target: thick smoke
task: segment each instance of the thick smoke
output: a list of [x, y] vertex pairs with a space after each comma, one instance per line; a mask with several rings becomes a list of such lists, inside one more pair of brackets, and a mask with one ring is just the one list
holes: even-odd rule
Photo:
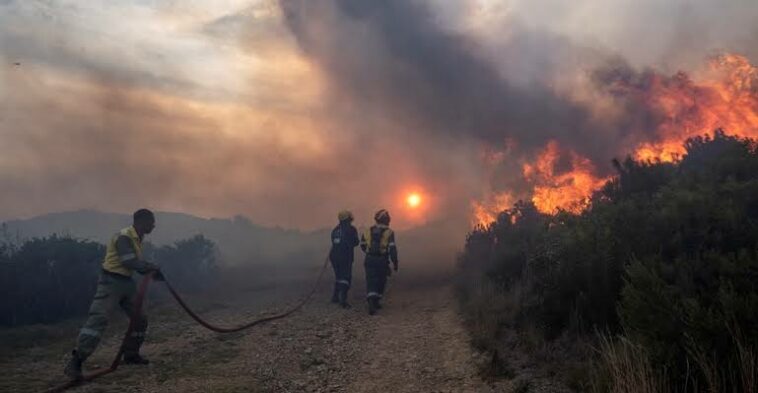
[[[528, 195], [530, 187], [521, 176], [521, 165], [550, 141], [557, 141], [561, 148], [591, 159], [600, 175], [609, 174], [611, 158], [627, 155], [639, 142], [652, 141], [664, 117], [655, 106], [614, 95], [609, 85], [627, 77], [645, 80], [652, 70], [637, 71], [635, 64], [649, 64], [666, 68], [677, 59], [697, 60], [698, 65], [713, 47], [724, 50], [743, 48], [750, 37], [732, 26], [725, 31], [715, 31], [707, 22], [709, 15], [737, 15], [740, 9], [749, 9], [749, 14], [756, 14], [757, 8], [746, 3], [722, 9], [701, 1], [662, 5], [615, 1], [600, 5], [595, 2], [501, 2], [509, 10], [498, 15], [497, 8], [483, 9], [485, 2], [469, 2], [435, 7], [432, 2], [393, 0], [380, 2], [339, 0], [325, 1], [281, 0], [285, 20], [303, 53], [324, 71], [333, 94], [333, 104], [356, 111], [398, 119], [427, 138], [474, 138], [509, 153], [499, 159], [491, 180], [495, 189], [512, 191], [516, 195]], [[586, 35], [589, 28], [579, 23], [593, 22], [608, 37]], [[592, 18], [592, 10], [611, 13], [609, 22]], [[747, 32], [756, 30], [743, 15], [736, 18]], [[571, 164], [559, 159], [555, 171], [571, 170]], [[472, 27], [467, 18], [488, 21], [490, 25]], [[684, 37], [692, 37], [692, 42], [684, 43]], [[621, 32], [612, 23], [625, 27]], [[681, 68], [694, 67], [683, 62]], [[648, 47], [653, 54], [643, 52]]]
[[[600, 172], [608, 171], [610, 159], [625, 154], [634, 143], [651, 137], [660, 117], [641, 102], [625, 102], [600, 86], [653, 65], [670, 73], [699, 61], [712, 50], [736, 50], [755, 57], [757, 7], [747, 1], [716, 6], [704, 1], [658, 2], [614, 1], [465, 1], [461, 2], [302, 0], [113, 2], [100, 6], [81, 0], [62, 2], [0, 0], [0, 219], [71, 209], [90, 208], [128, 212], [139, 206], [211, 216], [243, 214], [262, 224], [314, 228], [327, 225], [339, 208], [353, 207], [363, 223], [381, 206], [399, 211], [403, 194], [415, 187], [428, 193], [429, 209], [423, 220], [397, 213], [397, 224], [408, 226], [452, 217], [465, 221], [470, 201], [489, 188], [527, 195], [530, 185], [523, 182], [521, 167], [551, 140], [592, 160]], [[491, 151], [492, 160], [482, 160], [482, 150]]]
[[[318, 63], [326, 72], [340, 102], [354, 102], [358, 109], [382, 113], [386, 116], [403, 119], [414, 129], [431, 134], [445, 133], [465, 137], [478, 137], [488, 142], [500, 144], [509, 138], [516, 139], [525, 150], [541, 147], [547, 139], [558, 139], [592, 156], [608, 153], [592, 143], [589, 137], [600, 135], [590, 120], [591, 116], [587, 109], [559, 96], [546, 85], [547, 72], [540, 84], [518, 85], [501, 76], [494, 65], [486, 61], [478, 44], [471, 39], [440, 26], [434, 14], [424, 3], [404, 1], [363, 2], [345, 1], [315, 2], [293, 0], [281, 2], [287, 23], [305, 54]], [[510, 54], [539, 61], [550, 56], [532, 56], [529, 52], [538, 46], [550, 50], [572, 44], [535, 31], [532, 36], [511, 38]]]

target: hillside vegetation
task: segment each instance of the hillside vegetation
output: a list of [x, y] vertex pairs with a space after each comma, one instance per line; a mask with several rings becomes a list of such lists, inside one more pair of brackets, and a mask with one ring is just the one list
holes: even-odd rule
[[614, 162], [618, 174], [592, 197], [588, 208], [581, 214], [540, 214], [531, 203], [520, 202], [500, 215], [496, 223], [471, 231], [459, 262], [460, 278], [458, 292], [474, 345], [496, 355], [493, 361], [507, 361], [496, 356], [505, 331], [537, 331], [546, 341], [592, 342], [592, 373], [576, 383], [577, 389], [610, 392], [756, 392], [757, 379], [758, 317], [758, 149], [754, 140], [742, 139], [717, 131], [713, 137], [699, 137], [686, 141], [686, 154], [674, 163], [633, 161]]
[[[0, 326], [11, 326], [35, 323], [51, 323], [68, 317], [85, 315], [92, 300], [106, 247], [96, 242], [54, 235], [49, 237], [29, 239], [18, 246], [11, 243], [0, 243], [0, 286], [3, 290], [4, 296], [0, 298]], [[157, 261], [165, 275], [181, 290], [199, 290], [210, 284], [217, 273], [217, 251], [215, 243], [200, 235], [178, 241], [172, 245], [156, 246], [145, 243], [145, 256], [148, 260]]]

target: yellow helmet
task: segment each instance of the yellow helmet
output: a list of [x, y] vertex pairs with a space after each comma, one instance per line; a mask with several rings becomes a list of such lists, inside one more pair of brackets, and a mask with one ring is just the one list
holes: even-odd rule
[[353, 220], [353, 215], [351, 211], [347, 210], [343, 210], [338, 213], [338, 220], [340, 221]]

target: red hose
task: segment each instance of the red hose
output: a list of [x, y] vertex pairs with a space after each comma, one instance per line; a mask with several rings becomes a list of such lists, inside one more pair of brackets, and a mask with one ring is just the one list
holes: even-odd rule
[[168, 289], [175, 299], [188, 315], [201, 325], [210, 330], [220, 333], [229, 333], [241, 331], [262, 323], [287, 317], [301, 308], [309, 301], [317, 289], [320, 281], [328, 264], [329, 258], [327, 257], [315, 282], [310, 292], [298, 303], [294, 306], [283, 312], [275, 315], [260, 318], [244, 324], [234, 327], [220, 327], [212, 324], [204, 320], [191, 310], [184, 301], [173, 288], [167, 280], [165, 283]]
[[[193, 311], [189, 307], [164, 277], [164, 282], [171, 294], [188, 315], [199, 324], [208, 329], [220, 333], [227, 333], [236, 332], [247, 329], [259, 324], [286, 317], [297, 311], [305, 305], [312, 297], [316, 291], [319, 283], [329, 262], [329, 258], [327, 257], [311, 290], [303, 299], [294, 306], [281, 313], [267, 317], [263, 317], [235, 327], [220, 327], [212, 324], [204, 320]], [[124, 344], [135, 328], [137, 318], [134, 317], [141, 315], [142, 308], [148, 285], [154, 278], [154, 273], [150, 272], [143, 276], [138, 289], [134, 302], [134, 311], [120, 347], [110, 366], [111, 367], [96, 370], [89, 374], [85, 375], [79, 380], [72, 380], [66, 383], [47, 390], [47, 393], [56, 393], [64, 391], [95, 379], [101, 376], [112, 372], [116, 370], [120, 364], [124, 349]]]
[[73, 387], [77, 386], [101, 376], [115, 371], [118, 367], [121, 361], [124, 350], [124, 344], [133, 331], [138, 320], [137, 316], [141, 315], [142, 308], [148, 285], [153, 279], [154, 272], [151, 272], [144, 275], [140, 283], [134, 302], [134, 309], [127, 329], [119, 349], [110, 366], [110, 367], [97, 370], [90, 374], [84, 375], [82, 379], [76, 380], [72, 380], [66, 383], [50, 389], [47, 391], [48, 393], [61, 392]]

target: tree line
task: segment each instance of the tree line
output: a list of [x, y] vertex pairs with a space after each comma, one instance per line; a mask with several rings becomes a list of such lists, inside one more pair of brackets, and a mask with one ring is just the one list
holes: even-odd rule
[[[0, 242], [0, 286], [3, 294], [0, 298], [0, 325], [13, 326], [36, 323], [50, 323], [69, 317], [86, 315], [93, 296], [105, 251], [105, 246], [96, 242], [74, 238], [69, 236], [52, 235], [48, 237], [30, 239], [20, 243], [9, 241]], [[212, 282], [218, 272], [216, 244], [201, 234], [169, 245], [155, 246], [146, 242], [144, 249], [146, 258], [159, 264], [166, 277], [170, 279], [173, 285], [183, 290], [198, 290]]]

